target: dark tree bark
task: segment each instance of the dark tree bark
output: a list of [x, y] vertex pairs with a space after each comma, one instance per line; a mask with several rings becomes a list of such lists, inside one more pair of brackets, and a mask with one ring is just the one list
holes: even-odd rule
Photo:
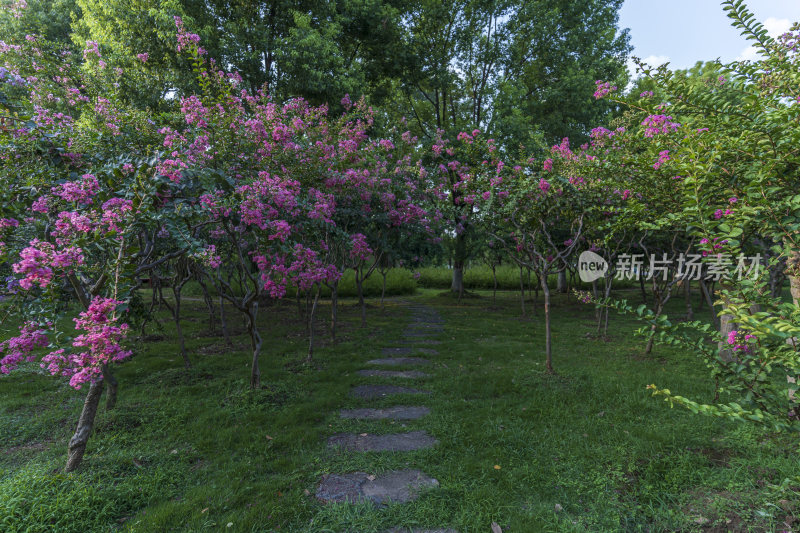
[[541, 286], [543, 292], [544, 298], [545, 326], [545, 339], [546, 361], [546, 369], [547, 373], [552, 373], [554, 372], [552, 364], [552, 346], [551, 323], [550, 296], [550, 292], [547, 280], [547, 273], [543, 272], [540, 278]]
[[77, 469], [80, 465], [85, 452], [88, 441], [93, 429], [94, 423], [104, 386], [103, 380], [99, 380], [90, 384], [88, 391], [75, 433], [69, 442], [68, 451], [68, 457], [65, 469], [66, 472], [71, 472]]

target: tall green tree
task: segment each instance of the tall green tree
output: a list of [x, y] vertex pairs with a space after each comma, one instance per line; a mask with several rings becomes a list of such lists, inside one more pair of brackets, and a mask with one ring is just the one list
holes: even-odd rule
[[[315, 104], [338, 104], [344, 94], [350, 94], [354, 97], [374, 93], [377, 99], [391, 91], [392, 81], [400, 77], [402, 62], [397, 62], [393, 56], [399, 49], [403, 33], [402, 20], [406, 11], [405, 2], [397, 0], [300, 1], [296, 0], [77, 0], [84, 14], [74, 25], [74, 41], [81, 44], [88, 40], [97, 41], [105, 53], [113, 54], [115, 61], [141, 72], [137, 86], [122, 88], [124, 92], [145, 105], [153, 105], [167, 94], [193, 92], [195, 80], [187, 76], [175, 47], [175, 15], [182, 18], [188, 32], [200, 35], [202, 47], [225, 69], [241, 74], [243, 86], [251, 90], [261, 89], [280, 100], [300, 96]], [[149, 54], [146, 62], [138, 58], [143, 52]]]
[[[615, 108], [615, 104], [595, 101], [595, 80], [616, 80], [623, 87], [627, 77], [625, 63], [629, 48], [627, 30], [618, 29], [618, 12], [623, 0], [420, 0], [413, 8], [407, 23], [407, 45], [414, 55], [393, 102], [392, 111], [407, 117], [414, 132], [424, 139], [453, 138], [460, 132], [478, 129], [497, 140], [506, 155], [514, 157], [537, 145], [555, 144], [566, 136], [579, 143], [588, 138], [589, 128]], [[455, 235], [452, 291], [462, 292], [463, 267], [473, 252], [473, 227], [465, 222], [459, 190], [453, 188], [440, 207], [451, 221]], [[481, 161], [463, 162], [473, 166]]]

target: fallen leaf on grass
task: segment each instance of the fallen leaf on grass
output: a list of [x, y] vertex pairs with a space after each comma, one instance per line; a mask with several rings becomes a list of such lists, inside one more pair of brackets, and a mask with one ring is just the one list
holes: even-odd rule
[[493, 533], [502, 533], [502, 529], [496, 522], [492, 522], [491, 526], [492, 532]]

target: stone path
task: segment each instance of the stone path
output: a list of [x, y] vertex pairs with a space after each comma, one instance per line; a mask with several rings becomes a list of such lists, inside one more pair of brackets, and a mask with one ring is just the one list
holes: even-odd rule
[[[379, 477], [364, 472], [332, 473], [323, 477], [316, 491], [316, 497], [323, 502], [371, 502], [378, 506], [406, 503], [417, 499], [422, 492], [438, 488], [439, 482], [425, 473], [412, 468], [384, 473]], [[444, 332], [444, 324], [435, 309], [419, 305], [408, 305], [412, 312], [411, 320], [397, 346], [387, 347], [380, 352], [383, 357], [365, 361], [369, 365], [398, 367], [430, 365], [432, 361], [415, 355], [435, 356], [439, 351], [430, 347], [442, 343], [434, 337]], [[361, 433], [340, 433], [328, 437], [328, 446], [332, 449], [348, 453], [376, 452], [385, 453], [401, 453], [432, 448], [438, 444], [437, 439], [425, 431], [408, 431], [400, 433], [381, 434]], [[365, 407], [340, 411], [340, 418], [360, 420], [412, 420], [422, 418], [430, 413], [428, 406], [404, 404], [387, 407]], [[431, 391], [385, 383], [372, 383], [353, 387], [350, 396], [365, 401], [399, 396], [408, 402], [410, 398], [429, 396]], [[391, 379], [426, 379], [433, 376], [429, 373], [410, 369], [387, 370], [374, 369], [360, 369], [358, 374], [364, 378]], [[451, 529], [413, 529], [393, 528], [383, 533], [459, 533]]]
[[367, 361], [367, 364], [396, 366], [399, 365], [427, 365], [431, 363], [429, 360], [423, 358], [405, 357], [401, 357], [399, 358], [383, 358]]
[[394, 371], [386, 370], [369, 370], [365, 369], [358, 372], [359, 375], [367, 377], [404, 378], [411, 379], [426, 378], [431, 376], [424, 372], [413, 370]]

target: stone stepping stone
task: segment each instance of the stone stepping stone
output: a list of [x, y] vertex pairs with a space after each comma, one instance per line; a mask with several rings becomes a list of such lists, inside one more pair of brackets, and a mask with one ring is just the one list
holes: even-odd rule
[[442, 344], [442, 341], [433, 339], [420, 338], [418, 339], [402, 339], [396, 342], [403, 344], [416, 344], [433, 345], [437, 345]]
[[427, 365], [431, 364], [431, 361], [423, 358], [411, 357], [399, 357], [395, 358], [381, 358], [368, 361], [367, 364], [396, 366], [407, 365]]
[[363, 472], [357, 472], [345, 474], [329, 474], [324, 476], [316, 492], [316, 497], [325, 503], [334, 502], [347, 502], [354, 503], [370, 501], [377, 505], [385, 505], [391, 503], [403, 503], [416, 500], [421, 492], [427, 489], [437, 488], [440, 482], [418, 470], [402, 470], [392, 472], [376, 477]]
[[344, 410], [340, 411], [340, 417], [347, 419], [358, 419], [379, 420], [384, 419], [407, 420], [418, 419], [423, 417], [430, 413], [430, 408], [423, 406], [395, 406], [387, 408], [367, 408]]
[[380, 452], [402, 452], [419, 450], [433, 447], [439, 441], [424, 431], [411, 431], [413, 432], [378, 435], [364, 433], [360, 434], [351, 433], [334, 435], [328, 438], [328, 447], [339, 448], [350, 451], [363, 452], [375, 451]]
[[416, 352], [433, 355], [438, 354], [437, 350], [431, 348], [413, 347], [408, 346], [406, 347], [386, 347], [382, 349], [382, 355], [409, 355]]
[[418, 339], [428, 337], [434, 333], [428, 332], [413, 331], [415, 332], [405, 332], [401, 335], [403, 339]]
[[406, 329], [406, 331], [423, 330], [429, 331], [431, 330], [440, 331], [444, 329], [443, 324], [419, 323], [409, 325]]
[[361, 385], [353, 387], [351, 391], [351, 396], [363, 399], [371, 399], [380, 398], [393, 395], [406, 394], [431, 394], [431, 392], [417, 389], [393, 385]]
[[414, 370], [395, 371], [383, 370], [361, 370], [357, 373], [362, 376], [371, 377], [400, 378], [406, 378], [410, 379], [430, 377], [430, 374]]

